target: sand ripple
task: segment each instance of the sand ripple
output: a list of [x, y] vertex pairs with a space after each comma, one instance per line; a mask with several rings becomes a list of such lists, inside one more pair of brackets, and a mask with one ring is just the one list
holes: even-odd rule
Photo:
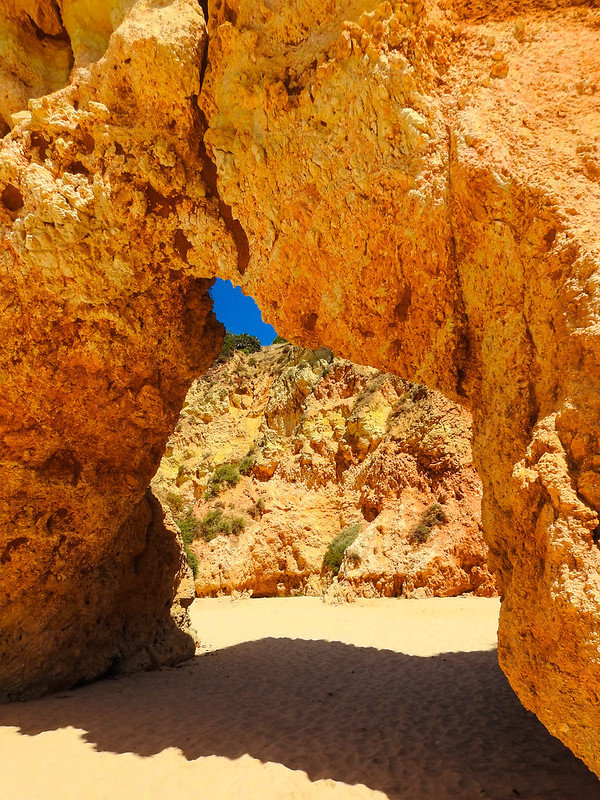
[[0, 752], [3, 768], [1, 796], [11, 800], [118, 800], [122, 798], [158, 798], [239, 800], [336, 798], [356, 800], [515, 800], [599, 800], [600, 783], [519, 704], [498, 667], [493, 647], [498, 611], [498, 601], [478, 598], [438, 599], [428, 601], [374, 600], [351, 606], [330, 607], [311, 597], [267, 600], [197, 600], [194, 612], [207, 652], [179, 668], [98, 683], [35, 702], [0, 707]]

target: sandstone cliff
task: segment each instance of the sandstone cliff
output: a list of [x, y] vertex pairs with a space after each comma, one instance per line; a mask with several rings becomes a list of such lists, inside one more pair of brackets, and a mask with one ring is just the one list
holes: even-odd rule
[[[224, 364], [216, 365], [190, 387], [178, 424], [153, 482], [154, 491], [181, 519], [192, 507], [200, 520], [221, 508], [224, 519], [241, 516], [243, 530], [233, 534], [223, 533], [206, 542], [201, 533], [192, 546], [198, 558], [196, 590], [199, 597], [244, 590], [260, 596], [326, 592], [330, 598], [365, 596], [450, 596], [467, 592], [483, 595], [494, 594], [494, 583], [486, 567], [487, 550], [480, 531], [481, 488], [471, 460], [469, 414], [423, 387], [335, 357], [325, 348], [313, 352], [282, 343], [250, 355], [240, 352]], [[352, 526], [357, 537], [346, 552], [337, 577], [322, 565], [329, 546], [342, 530]], [[221, 464], [235, 465], [242, 478], [232, 487], [226, 482], [210, 497], [215, 471]], [[438, 506], [443, 522], [416, 530], [428, 509]]]
[[417, 1], [408, 3], [310, 0], [266, 6], [245, 0], [226, 0], [214, 5], [209, 22], [209, 58], [200, 103], [208, 121], [207, 150], [217, 166], [221, 196], [244, 225], [251, 256], [244, 269], [229, 274], [260, 302], [267, 318], [285, 336], [302, 343], [325, 341], [338, 353], [434, 387], [472, 407], [475, 460], [483, 484], [483, 523], [503, 601], [499, 631], [499, 661], [523, 703], [594, 769], [599, 772], [600, 603], [599, 494], [600, 358], [598, 277], [600, 265], [600, 47], [600, 11], [595, 2]]
[[97, 37], [84, 26], [97, 23], [81, 4], [64, 2], [59, 26], [56, 3], [10, 3], [1, 9], [0, 37], [13, 37], [12, 57], [36, 52], [26, 69], [39, 69], [41, 83], [23, 82], [39, 91], [57, 89], [58, 72], [48, 72], [48, 62], [58, 68], [56, 48], [75, 48], [75, 65], [65, 88], [20, 106], [22, 95], [1, 79], [4, 92], [0, 114], [13, 131], [0, 142], [0, 269], [2, 280], [0, 327], [0, 483], [3, 489], [0, 510], [0, 698], [20, 697], [87, 680], [106, 672], [174, 662], [194, 653], [194, 640], [186, 630], [184, 607], [175, 599], [184, 555], [174, 527], [164, 527], [160, 505], [146, 493], [192, 378], [214, 361], [223, 331], [212, 314], [205, 271], [189, 269], [185, 231], [191, 226], [209, 265], [223, 238], [216, 202], [205, 197], [197, 154], [201, 138], [189, 95], [199, 92], [205, 23], [198, 5], [190, 1], [167, 6], [150, 3], [105, 4]]
[[[600, 12], [594, 0], [378, 2], [374, 0], [216, 0], [208, 3], [208, 29], [196, 0], [113, 0], [100, 4], [78, 0], [7, 0], [1, 12], [0, 262], [2, 273], [0, 444], [1, 546], [0, 695], [11, 697], [87, 679], [138, 654], [154, 652], [155, 631], [169, 630], [168, 612], [180, 563], [178, 546], [153, 574], [153, 502], [143, 497], [194, 374], [211, 364], [219, 338], [201, 279], [230, 276], [258, 299], [267, 319], [291, 340], [310, 346], [324, 341], [340, 354], [439, 389], [473, 409], [474, 459], [483, 483], [483, 525], [503, 599], [499, 633], [500, 662], [523, 703], [596, 771], [600, 773], [600, 675], [599, 430], [600, 102]], [[136, 628], [142, 606], [147, 620]]]

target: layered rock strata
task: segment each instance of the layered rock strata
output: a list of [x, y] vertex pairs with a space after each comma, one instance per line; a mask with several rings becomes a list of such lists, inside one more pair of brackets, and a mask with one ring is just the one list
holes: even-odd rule
[[[200, 534], [193, 546], [198, 559], [196, 591], [200, 597], [245, 590], [256, 596], [326, 594], [330, 599], [384, 596], [451, 596], [467, 592], [488, 596], [494, 593], [494, 582], [486, 566], [487, 551], [480, 529], [481, 486], [471, 461], [469, 414], [434, 392], [373, 369], [336, 358], [326, 347], [314, 352], [281, 343], [248, 356], [240, 352], [226, 363], [217, 365], [192, 385], [176, 428], [152, 485], [156, 495], [182, 519], [193, 509], [199, 520], [221, 508], [225, 518], [240, 517], [245, 528], [239, 533], [222, 533], [207, 542]], [[323, 564], [328, 548], [339, 533], [351, 525], [359, 536], [346, 551], [337, 579]], [[210, 497], [215, 469], [224, 464], [232, 464], [242, 475], [235, 487], [225, 483]], [[437, 507], [445, 522], [420, 529], [421, 539], [415, 532], [428, 509]]]
[[[2, 305], [0, 433], [2, 466], [2, 696], [21, 694], [95, 675], [114, 661], [124, 634], [115, 623], [93, 668], [82, 670], [75, 663], [78, 640], [95, 652], [93, 629], [80, 637], [74, 596], [96, 603], [90, 588], [105, 585], [102, 564], [134, 574], [133, 554], [143, 549], [150, 511], [143, 496], [193, 372], [210, 363], [217, 339], [200, 278], [231, 277], [260, 300], [266, 316], [285, 336], [310, 346], [325, 341], [341, 354], [441, 389], [473, 409], [474, 457], [484, 486], [483, 525], [504, 599], [499, 630], [500, 663], [526, 707], [599, 773], [600, 602], [598, 337], [600, 49], [598, 4], [563, 0], [425, 2], [220, 0], [210, 3], [209, 48], [203, 82], [206, 31], [200, 8], [193, 0], [119, 0], [98, 4], [12, 0], [3, 5], [1, 108], [0, 162]], [[43, 677], [49, 662], [58, 664], [52, 680]]]

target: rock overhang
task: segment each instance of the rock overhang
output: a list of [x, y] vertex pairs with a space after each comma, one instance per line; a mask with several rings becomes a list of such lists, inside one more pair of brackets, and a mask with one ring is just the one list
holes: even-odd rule
[[[597, 772], [598, 602], [598, 379], [599, 153], [595, 125], [600, 116], [595, 86], [600, 73], [597, 39], [598, 11], [592, 3], [526, 4], [516, 16], [507, 2], [480, 9], [461, 3], [302, 2], [261, 5], [238, 0], [209, 4], [208, 37], [199, 5], [181, 1], [129, 3], [101, 58], [75, 71], [67, 88], [35, 101], [2, 143], [0, 163], [5, 291], [3, 467], [5, 471], [9, 626], [17, 624], [27, 606], [13, 587], [27, 569], [18, 556], [23, 538], [42, 542], [35, 581], [43, 575], [45, 598], [69, 595], [56, 587], [75, 530], [111, 549], [146, 486], [193, 373], [209, 363], [219, 340], [201, 282], [215, 275], [231, 278], [262, 302], [266, 316], [282, 334], [309, 345], [324, 340], [341, 354], [422, 381], [471, 406], [474, 414], [474, 454], [484, 485], [484, 527], [505, 599], [499, 633], [500, 662], [524, 704]], [[65, 541], [54, 522], [61, 508], [79, 515]], [[216, 168], [216, 180], [206, 181], [205, 151]], [[249, 244], [240, 270], [239, 227]], [[74, 402], [74, 388], [86, 385], [88, 394]], [[100, 425], [83, 421], [91, 406]], [[119, 471], [131, 481], [118, 489]], [[30, 642], [42, 632], [30, 625]]]

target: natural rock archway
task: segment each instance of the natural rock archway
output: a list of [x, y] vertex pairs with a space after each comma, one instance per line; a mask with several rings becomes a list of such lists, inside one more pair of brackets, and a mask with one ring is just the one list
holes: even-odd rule
[[[112, 2], [103, 20], [87, 19], [98, 45], [86, 52], [68, 0], [59, 6], [75, 63], [68, 86], [5, 121], [15, 126], [0, 147], [3, 393], [0, 408], [3, 496], [1, 692], [6, 697], [74, 682], [123, 663], [165, 661], [180, 656], [152, 631], [167, 631], [180, 551], [162, 560], [160, 580], [148, 565], [158, 520], [144, 493], [191, 377], [209, 363], [220, 338], [205, 295], [208, 276], [231, 277], [257, 298], [280, 333], [311, 346], [324, 341], [342, 355], [419, 380], [470, 406], [474, 416], [474, 454], [484, 485], [484, 527], [504, 599], [499, 630], [500, 662], [523, 703], [598, 773], [600, 605], [598, 533], [600, 503], [598, 270], [600, 266], [600, 93], [599, 11], [595, 2], [535, 2], [517, 3], [377, 2], [373, 0], [217, 1], [209, 5], [208, 47], [202, 12], [194, 0]], [[109, 607], [112, 624], [100, 637], [95, 622]], [[143, 606], [145, 623], [131, 634]], [[44, 674], [61, 653], [56, 674]]]

